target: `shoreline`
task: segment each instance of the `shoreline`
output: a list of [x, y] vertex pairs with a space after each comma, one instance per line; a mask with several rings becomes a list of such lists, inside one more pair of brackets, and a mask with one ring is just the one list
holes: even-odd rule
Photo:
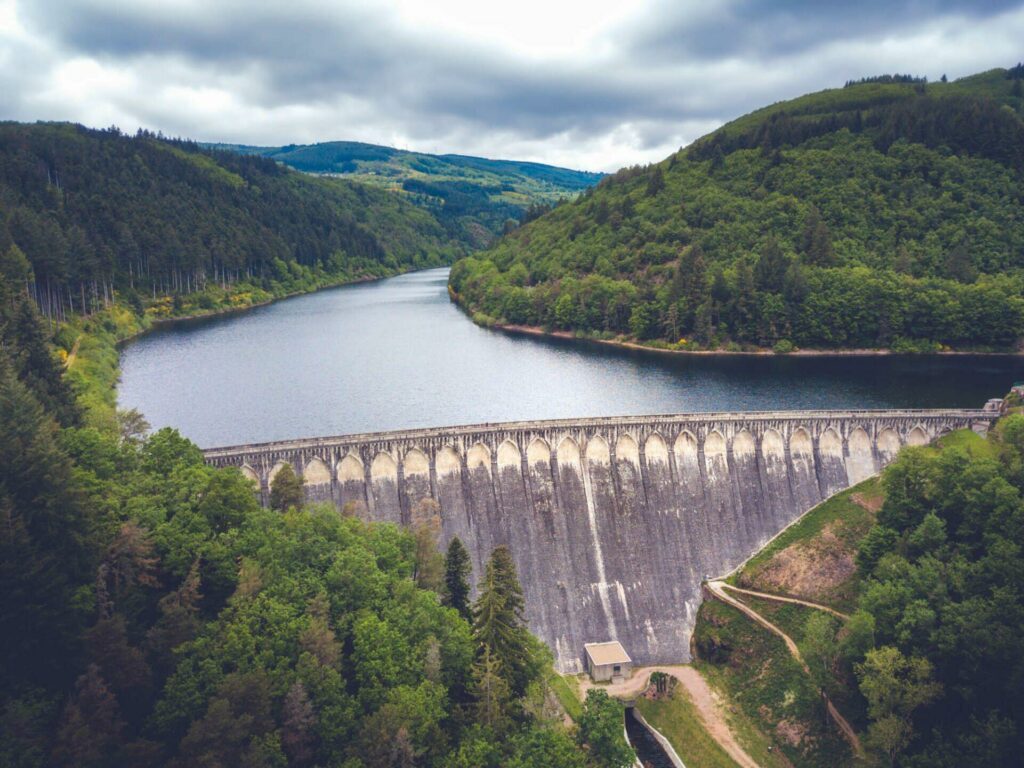
[[326, 290], [349, 286], [375, 282], [419, 271], [444, 267], [427, 267], [422, 269], [397, 272], [393, 275], [381, 276], [368, 276], [326, 284], [307, 291], [296, 291], [242, 306], [221, 308], [170, 317], [149, 318], [147, 323], [137, 331], [117, 341], [118, 350], [125, 344], [154, 331], [203, 320], [240, 314], [285, 300], [314, 294]]
[[581, 337], [569, 331], [552, 331], [536, 326], [496, 323], [485, 327], [514, 335], [523, 335], [601, 344], [623, 349], [671, 355], [696, 356], [765, 356], [788, 357], [863, 357], [886, 356], [969, 356], [1020, 357], [1024, 352], [1002, 352], [957, 350], [947, 350], [931, 352], [895, 352], [889, 349], [796, 349], [791, 352], [779, 353], [771, 349], [741, 350], [716, 349], [712, 350], [687, 350], [667, 349], [630, 341]]

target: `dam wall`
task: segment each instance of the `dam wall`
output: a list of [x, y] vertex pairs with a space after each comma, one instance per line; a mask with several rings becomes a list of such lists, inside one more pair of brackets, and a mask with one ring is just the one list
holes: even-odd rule
[[214, 466], [236, 466], [253, 481], [263, 502], [267, 503], [273, 478], [286, 462], [303, 477], [308, 499], [327, 501], [368, 520], [410, 524], [425, 498], [435, 500], [441, 523], [441, 547], [457, 534], [471, 553], [475, 582], [494, 546], [509, 545], [524, 589], [528, 624], [553, 650], [561, 672], [580, 672], [584, 643], [618, 639], [638, 665], [686, 662], [704, 578], [730, 572], [800, 515], [824, 499], [879, 472], [904, 445], [922, 445], [947, 432], [965, 427], [984, 432], [995, 414], [980, 410], [908, 410], [715, 413], [506, 423], [309, 439], [206, 450], [206, 460]]

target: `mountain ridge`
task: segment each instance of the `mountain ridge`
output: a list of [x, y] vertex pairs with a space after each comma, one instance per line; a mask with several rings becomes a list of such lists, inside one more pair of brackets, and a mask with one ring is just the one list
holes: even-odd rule
[[202, 145], [212, 149], [266, 157], [306, 173], [334, 176], [382, 187], [401, 194], [436, 216], [451, 234], [472, 249], [486, 247], [497, 236], [522, 219], [536, 216], [543, 210], [596, 184], [605, 174], [569, 169], [537, 162], [487, 158], [458, 154], [431, 154], [363, 142], [331, 141], [304, 145], [292, 144], [275, 147], [210, 143]]
[[620, 170], [580, 197], [511, 232], [490, 249], [455, 264], [450, 285], [464, 307], [481, 322], [533, 326], [676, 349], [886, 348], [901, 351], [936, 351], [947, 348], [999, 350], [1011, 349], [1024, 332], [1024, 225], [1018, 212], [1024, 201], [1024, 98], [1021, 94], [1024, 68], [1017, 66], [944, 83], [866, 81], [807, 95], [763, 108], [733, 120], [656, 164]]

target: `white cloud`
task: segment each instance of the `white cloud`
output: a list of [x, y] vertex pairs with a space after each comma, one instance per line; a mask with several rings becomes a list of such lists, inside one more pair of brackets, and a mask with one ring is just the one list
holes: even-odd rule
[[1024, 34], [1024, 8], [994, 1], [986, 7], [940, 0], [899, 8], [877, 19], [870, 0], [860, 11], [801, 1], [735, 0], [720, 4], [658, 0], [629, 4], [607, 0], [526, 0], [507, 6], [461, 0], [382, 0], [262, 2], [235, 0], [5, 0], [0, 0], [0, 119], [68, 119], [100, 127], [114, 123], [131, 132], [139, 126], [203, 140], [269, 144], [350, 139], [430, 151], [514, 158], [599, 170], [657, 160], [722, 123], [755, 107], [869, 74], [893, 71], [952, 77], [1016, 62]]

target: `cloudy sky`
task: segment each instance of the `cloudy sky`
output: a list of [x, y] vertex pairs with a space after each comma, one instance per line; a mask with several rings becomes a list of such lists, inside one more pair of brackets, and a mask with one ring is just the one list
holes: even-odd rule
[[277, 145], [349, 138], [431, 152], [454, 152], [538, 161], [593, 170], [613, 170], [624, 165], [658, 159], [718, 125], [758, 106], [867, 75], [898, 71], [952, 78], [1024, 60], [1024, 0], [942, 0], [830, 2], [807, 0], [518, 0], [514, 3], [461, 0], [0, 0], [0, 119], [78, 121], [98, 128], [115, 124], [130, 132], [139, 126], [203, 140]]

